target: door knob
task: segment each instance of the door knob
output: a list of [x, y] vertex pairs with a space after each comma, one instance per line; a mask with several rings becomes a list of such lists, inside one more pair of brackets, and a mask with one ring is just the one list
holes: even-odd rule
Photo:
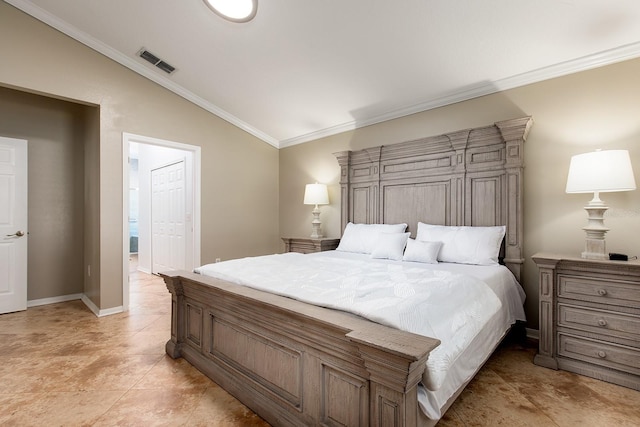
[[20, 231], [17, 231], [16, 233], [8, 235], [5, 236], [7, 237], [20, 237], [24, 236], [24, 232]]

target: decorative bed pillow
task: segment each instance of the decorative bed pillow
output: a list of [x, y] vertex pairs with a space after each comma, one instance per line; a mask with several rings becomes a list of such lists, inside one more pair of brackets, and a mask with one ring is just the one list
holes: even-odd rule
[[497, 264], [500, 249], [506, 230], [505, 226], [482, 227], [470, 226], [445, 226], [424, 224], [419, 222], [417, 232], [416, 240], [433, 241], [439, 241], [443, 243], [438, 256], [438, 261], [456, 263], [483, 265], [490, 265]]
[[376, 258], [396, 260], [403, 260], [403, 255], [410, 233], [385, 233], [383, 232], [378, 234], [378, 240], [372, 251], [371, 256], [372, 258]]
[[438, 263], [437, 257], [441, 247], [442, 247], [442, 242], [428, 241], [420, 241], [409, 238], [407, 242], [405, 251], [402, 260], [405, 261], [417, 262], [434, 264]]
[[339, 244], [336, 250], [348, 252], [371, 254], [377, 242], [380, 233], [403, 233], [408, 225], [406, 224], [356, 224], [349, 222], [346, 227]]

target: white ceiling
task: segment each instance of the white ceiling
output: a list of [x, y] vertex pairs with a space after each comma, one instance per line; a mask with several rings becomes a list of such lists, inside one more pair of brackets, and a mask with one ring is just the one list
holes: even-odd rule
[[[230, 23], [210, 11], [201, 0], [4, 0], [276, 147], [283, 147], [486, 94], [640, 56], [640, 0], [260, 0], [256, 19], [244, 24]], [[142, 46], [178, 69], [171, 76], [136, 56]]]

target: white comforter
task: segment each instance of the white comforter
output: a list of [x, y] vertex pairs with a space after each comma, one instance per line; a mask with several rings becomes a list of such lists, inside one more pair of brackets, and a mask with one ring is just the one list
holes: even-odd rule
[[442, 385], [448, 370], [485, 324], [501, 308], [501, 303], [489, 286], [480, 280], [465, 274], [419, 268], [411, 263], [374, 263], [361, 260], [330, 257], [316, 257], [293, 253], [233, 260], [199, 267], [196, 272], [317, 305], [350, 312], [379, 323], [403, 330], [440, 339], [442, 344], [431, 353], [427, 363], [427, 369], [423, 378], [423, 385], [430, 390], [436, 390]]

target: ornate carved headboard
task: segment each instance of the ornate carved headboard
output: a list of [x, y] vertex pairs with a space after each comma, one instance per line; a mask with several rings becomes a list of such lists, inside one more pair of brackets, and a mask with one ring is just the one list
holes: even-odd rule
[[408, 223], [408, 230], [415, 236], [418, 222], [442, 225], [507, 226], [502, 260], [520, 281], [523, 261], [523, 145], [533, 122], [531, 116], [498, 122], [490, 126], [458, 131], [436, 136], [360, 150], [334, 153], [341, 167], [341, 190], [342, 230], [348, 222], [361, 223]]

